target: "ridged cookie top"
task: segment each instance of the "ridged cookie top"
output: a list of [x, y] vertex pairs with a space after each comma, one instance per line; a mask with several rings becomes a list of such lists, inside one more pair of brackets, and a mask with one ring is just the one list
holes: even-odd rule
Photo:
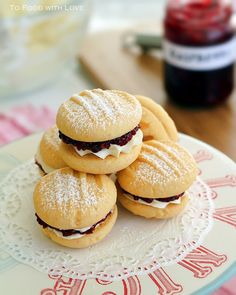
[[177, 143], [170, 141], [157, 141], [153, 140], [144, 142], [140, 154], [136, 161], [132, 163], [129, 167], [119, 172], [118, 173], [118, 181], [121, 187], [130, 193], [141, 197], [152, 198], [164, 198], [177, 195], [183, 192], [189, 188], [197, 176], [197, 169], [195, 161], [188, 151]]
[[112, 180], [107, 175], [94, 175], [78, 172], [76, 172], [69, 168], [63, 168], [52, 172], [40, 179], [35, 188], [34, 195], [34, 202], [35, 210], [38, 215], [43, 221], [52, 226], [61, 229], [77, 229], [87, 227], [92, 225], [104, 218], [109, 211], [114, 207], [116, 200], [116, 189]]
[[56, 125], [49, 129], [44, 133], [39, 146], [39, 151], [42, 158], [46, 165], [56, 169], [60, 168], [65, 167], [67, 166], [60, 156], [59, 148], [61, 141], [59, 138], [58, 133], [59, 131]]
[[142, 118], [140, 123], [141, 129], [144, 135], [144, 141], [151, 140], [151, 139], [158, 140], [169, 140], [178, 141], [178, 133], [175, 124], [163, 107], [156, 103], [151, 99], [147, 97], [139, 95], [136, 95], [136, 97], [142, 105], [143, 112], [142, 113]]
[[86, 90], [78, 94], [73, 95], [70, 99], [62, 104], [58, 110], [56, 122], [60, 131], [67, 136], [75, 140], [89, 142], [104, 141], [119, 137], [128, 132], [138, 125], [141, 119], [142, 113], [142, 109], [140, 104], [136, 98], [128, 93], [116, 90], [107, 90], [96, 89], [92, 90]]

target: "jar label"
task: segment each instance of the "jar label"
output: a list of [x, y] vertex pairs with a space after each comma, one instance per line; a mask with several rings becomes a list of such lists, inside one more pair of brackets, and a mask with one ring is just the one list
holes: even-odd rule
[[236, 38], [232, 38], [231, 40], [219, 45], [210, 46], [206, 47], [194, 47], [184, 46], [178, 45], [167, 40], [164, 40], [163, 44], [164, 52], [164, 57], [167, 62], [177, 67], [190, 70], [213, 70], [222, 68], [231, 64], [235, 62], [236, 56]]

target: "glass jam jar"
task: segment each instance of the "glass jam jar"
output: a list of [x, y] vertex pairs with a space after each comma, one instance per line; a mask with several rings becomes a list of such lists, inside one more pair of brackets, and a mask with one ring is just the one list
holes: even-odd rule
[[234, 82], [234, 64], [236, 49], [236, 43], [233, 28], [231, 24], [232, 10], [232, 6], [229, 1], [219, 0], [169, 0], [167, 6], [164, 24], [164, 73], [165, 87], [170, 99], [178, 103], [191, 106], [211, 106], [225, 101], [230, 95], [232, 91]]

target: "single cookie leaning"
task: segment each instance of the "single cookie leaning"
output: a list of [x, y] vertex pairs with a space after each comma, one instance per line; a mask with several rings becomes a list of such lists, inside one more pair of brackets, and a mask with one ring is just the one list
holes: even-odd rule
[[62, 168], [50, 173], [39, 180], [34, 191], [34, 204], [37, 220], [44, 234], [57, 243], [67, 247], [76, 248], [84, 248], [96, 243], [103, 239], [111, 230], [116, 220], [117, 216], [116, 198], [117, 196], [116, 188], [112, 180], [107, 175], [94, 175], [77, 172], [69, 168]]
[[155, 139], [153, 140], [169, 140], [178, 141], [178, 133], [175, 125], [173, 121], [166, 111], [158, 104], [151, 99], [147, 97], [139, 95], [136, 95], [136, 97], [142, 105], [142, 118], [140, 124], [140, 126], [144, 136], [144, 141]]
[[63, 160], [60, 154], [59, 149], [61, 141], [58, 136], [58, 132], [59, 132], [56, 126], [53, 126], [44, 133], [40, 142], [37, 152], [35, 156], [35, 163], [37, 164], [44, 174], [50, 173], [56, 169], [62, 168], [67, 166], [65, 162]]
[[196, 178], [197, 174], [197, 169], [195, 161], [188, 151], [173, 141], [157, 141], [153, 140], [144, 142], [139, 157], [130, 166], [122, 171], [118, 172], [118, 182], [120, 187], [118, 187], [118, 198], [121, 204], [128, 210], [135, 214], [148, 218], [169, 218], [174, 216], [181, 212], [185, 206], [188, 200], [186, 191], [191, 185]]
[[86, 90], [78, 94], [73, 95], [70, 99], [61, 105], [58, 111], [56, 120], [62, 142], [60, 150], [63, 160], [72, 168], [79, 171], [96, 174], [107, 174], [116, 172], [129, 166], [137, 157], [141, 148], [143, 134], [138, 125], [141, 119], [142, 113], [141, 105], [135, 97], [125, 92], [114, 90], [107, 90], [96, 89], [92, 90]]

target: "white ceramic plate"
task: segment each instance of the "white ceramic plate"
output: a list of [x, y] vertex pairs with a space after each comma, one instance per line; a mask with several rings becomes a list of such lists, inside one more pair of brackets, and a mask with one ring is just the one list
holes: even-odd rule
[[[234, 162], [215, 149], [197, 140], [185, 135], [181, 135], [180, 143], [188, 149], [194, 156], [198, 164], [202, 179], [214, 190], [212, 196], [214, 199], [216, 209], [213, 228], [206, 238], [201, 246], [187, 255], [184, 260], [175, 265], [160, 269], [151, 274], [142, 276], [136, 276], [120, 281], [111, 283], [99, 280], [91, 280], [83, 281], [54, 276], [50, 277], [26, 265], [21, 264], [0, 249], [0, 294], [9, 295], [17, 294], [32, 295], [36, 294], [47, 295], [57, 295], [61, 294], [68, 295], [92, 295], [101, 294], [105, 295], [126, 294], [134, 295], [143, 294], [160, 294], [164, 295], [179, 294], [209, 294], [236, 273], [236, 239], [235, 235], [236, 219], [236, 166]], [[41, 135], [34, 135], [1, 148], [0, 153], [0, 179], [8, 172], [18, 164], [30, 159], [34, 154]]]

